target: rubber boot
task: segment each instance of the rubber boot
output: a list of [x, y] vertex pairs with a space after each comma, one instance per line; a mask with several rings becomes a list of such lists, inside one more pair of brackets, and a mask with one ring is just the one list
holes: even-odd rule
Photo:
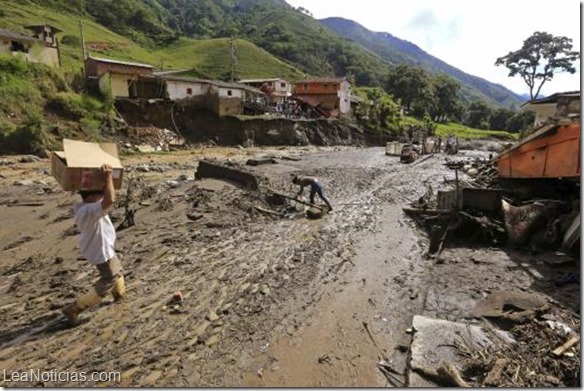
[[74, 326], [79, 324], [78, 317], [81, 312], [90, 307], [94, 305], [98, 304], [102, 301], [102, 297], [93, 288], [91, 291], [85, 294], [80, 297], [72, 304], [66, 307], [62, 311], [63, 315], [67, 318], [70, 324]]
[[124, 276], [122, 275], [117, 278], [116, 283], [112, 290], [112, 294], [114, 298], [114, 301], [117, 302], [124, 299], [126, 294]]

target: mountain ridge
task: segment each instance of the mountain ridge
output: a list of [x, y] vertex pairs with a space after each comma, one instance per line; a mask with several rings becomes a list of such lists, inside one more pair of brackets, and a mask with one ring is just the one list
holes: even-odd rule
[[[331, 17], [318, 20], [341, 36], [365, 47], [391, 63], [404, 63], [414, 66], [419, 66], [431, 73], [444, 73], [456, 79], [463, 85], [470, 85], [483, 94], [482, 98], [489, 102], [510, 107], [514, 105], [518, 106], [525, 101], [524, 97], [501, 85], [467, 73], [426, 52], [414, 43], [399, 38], [387, 32], [375, 32], [368, 29], [353, 20], [339, 17]], [[470, 91], [462, 91], [468, 94]]]
[[[3, 0], [4, 7], [0, 15], [0, 27], [13, 27], [17, 22], [22, 25], [43, 21], [65, 28], [70, 44], [63, 45], [68, 62], [77, 67], [80, 62], [79, 46], [73, 43], [80, 40], [76, 19], [83, 19], [92, 30], [88, 32], [87, 41], [105, 41], [108, 45], [99, 55], [178, 68], [199, 67], [214, 77], [226, 77], [225, 68], [229, 67], [229, 48], [225, 40], [234, 36], [242, 49], [238, 56], [239, 76], [243, 78], [272, 77], [295, 77], [301, 74], [320, 76], [351, 76], [359, 86], [382, 86], [387, 76], [388, 64], [401, 62], [428, 65], [430, 60], [448, 66], [439, 59], [431, 57], [413, 44], [395, 38], [389, 54], [381, 50], [384, 46], [372, 46], [360, 39], [347, 39], [324, 23], [291, 6], [283, 0], [155, 0], [122, 0], [113, 2], [108, 0]], [[467, 78], [462, 77], [462, 90], [467, 101], [484, 100], [496, 106], [508, 106], [521, 104], [516, 95], [487, 81], [465, 74]], [[223, 55], [210, 56], [197, 51], [209, 47]], [[219, 39], [215, 45], [206, 44], [210, 39]], [[467, 84], [472, 81], [483, 91]], [[375, 42], [383, 44], [383, 40], [378, 36]], [[411, 52], [415, 52], [423, 57], [417, 59]], [[365, 37], [372, 32], [364, 30]], [[350, 20], [353, 26], [361, 26]], [[174, 50], [178, 45], [182, 51]], [[385, 32], [385, 39], [391, 35]], [[252, 58], [246, 57], [250, 52]]]

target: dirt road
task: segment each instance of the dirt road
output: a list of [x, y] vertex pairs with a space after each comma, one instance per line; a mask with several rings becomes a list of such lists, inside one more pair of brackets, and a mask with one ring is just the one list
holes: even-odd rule
[[[121, 380], [99, 383], [112, 386], [366, 386], [407, 385], [409, 334], [405, 333], [416, 313], [447, 319], [474, 321], [469, 313], [477, 299], [500, 287], [541, 291], [559, 304], [579, 309], [579, 291], [574, 285], [553, 289], [552, 281], [560, 272], [547, 269], [534, 258], [493, 249], [448, 249], [446, 261], [439, 264], [423, 257], [428, 241], [400, 209], [425, 193], [428, 184], [437, 189], [452, 173], [442, 165], [443, 157], [437, 156], [408, 165], [399, 164], [398, 158], [386, 157], [381, 148], [322, 150], [285, 148], [274, 150], [210, 150], [194, 153], [125, 159], [140, 187], [131, 196], [137, 225], [118, 231], [117, 249], [125, 269], [129, 296], [125, 302], [116, 305], [108, 298], [100, 308], [88, 312], [84, 324], [68, 329], [58, 310], [87, 289], [97, 274], [77, 252], [71, 209], [78, 197], [62, 192], [47, 174], [48, 162], [3, 165], [0, 195], [1, 238], [0, 369], [19, 371], [34, 369], [69, 371], [121, 371]], [[280, 218], [258, 212], [253, 205], [261, 205], [261, 195], [215, 179], [193, 180], [198, 158], [204, 155], [239, 161], [268, 154], [296, 156], [301, 160], [278, 160], [279, 164], [258, 166], [255, 170], [270, 179], [270, 186], [292, 194], [291, 174], [302, 173], [319, 177], [335, 210], [318, 221], [297, 217]], [[375, 366], [383, 357], [399, 372], [391, 383]], [[124, 220], [124, 191], [120, 192], [120, 205], [112, 214], [116, 227]], [[179, 306], [168, 304], [175, 290], [181, 292], [185, 301]], [[92, 383], [58, 382], [44, 385], [88, 386]], [[16, 187], [13, 182], [31, 180]]]

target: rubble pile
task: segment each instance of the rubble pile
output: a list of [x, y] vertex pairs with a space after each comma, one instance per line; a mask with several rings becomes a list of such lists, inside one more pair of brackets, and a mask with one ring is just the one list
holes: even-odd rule
[[516, 323], [509, 331], [516, 342], [505, 344], [496, 350], [486, 349], [482, 351], [468, 352], [468, 358], [463, 372], [467, 378], [474, 380], [472, 386], [481, 387], [580, 387], [580, 345], [579, 340], [580, 322], [576, 315], [570, 312], [556, 309], [541, 314], [536, 318], [529, 321]]
[[185, 140], [178, 134], [167, 129], [162, 129], [155, 127], [126, 127], [126, 139], [124, 144], [127, 148], [137, 150], [141, 152], [145, 152], [168, 151], [172, 149], [177, 149], [184, 148], [186, 144]]

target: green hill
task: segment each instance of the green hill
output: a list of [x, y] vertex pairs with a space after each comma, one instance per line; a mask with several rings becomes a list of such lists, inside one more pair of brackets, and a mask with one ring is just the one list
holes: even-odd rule
[[[23, 25], [47, 23], [64, 31], [59, 34], [63, 69], [67, 72], [76, 71], [82, 68], [82, 57], [79, 21], [83, 22], [83, 30], [86, 46], [91, 55], [152, 64], [157, 68], [174, 69], [194, 68], [200, 73], [212, 78], [226, 78], [231, 69], [231, 47], [230, 40], [225, 38], [220, 39], [198, 40], [186, 38], [179, 38], [170, 43], [162, 45], [149, 43], [140, 44], [126, 37], [120, 35], [97, 23], [91, 15], [80, 13], [75, 14], [62, 11], [58, 8], [46, 8], [34, 3], [23, 4], [10, 0], [6, 0], [0, 13], [0, 27], [22, 32], [26, 32]], [[235, 43], [237, 58], [236, 74], [242, 78], [270, 77], [279, 76], [293, 79], [305, 76], [302, 72], [246, 40], [238, 39]]]
[[351, 76], [359, 86], [381, 86], [386, 78], [388, 65], [398, 63], [419, 65], [432, 72], [443, 72], [461, 81], [463, 95], [469, 101], [484, 100], [494, 105], [512, 107], [521, 103], [521, 98], [501, 86], [465, 73], [424, 52], [415, 45], [384, 33], [373, 33], [354, 22], [337, 18], [319, 21], [281, 0], [19, 0], [4, 0], [0, 14], [0, 26], [21, 30], [23, 25], [35, 23], [50, 23], [64, 30], [61, 36], [64, 70], [80, 68], [81, 54], [79, 36], [79, 20], [83, 21], [87, 46], [94, 55], [148, 63], [160, 68], [196, 68], [195, 74], [226, 79], [230, 75], [231, 57], [228, 37], [236, 37], [237, 61], [237, 77], [248, 78], [280, 76], [295, 79], [305, 74], [327, 76]]

